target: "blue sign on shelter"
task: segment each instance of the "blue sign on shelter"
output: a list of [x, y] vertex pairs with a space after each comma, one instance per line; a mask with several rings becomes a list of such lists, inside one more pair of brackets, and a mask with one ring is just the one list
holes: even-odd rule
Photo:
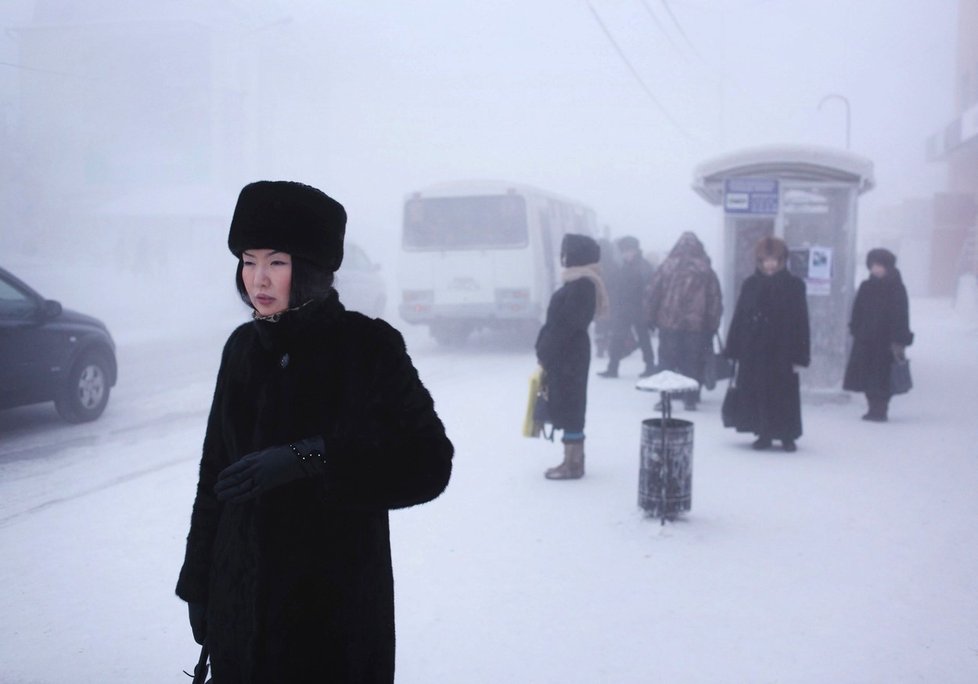
[[775, 179], [753, 178], [726, 178], [724, 185], [724, 208], [726, 213], [755, 214], [777, 214], [779, 205], [779, 182]]

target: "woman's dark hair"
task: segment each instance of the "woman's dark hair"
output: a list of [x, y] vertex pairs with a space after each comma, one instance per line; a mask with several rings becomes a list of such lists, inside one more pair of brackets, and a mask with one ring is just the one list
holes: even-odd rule
[[[325, 299], [331, 292], [334, 280], [334, 274], [316, 267], [309, 261], [300, 257], [292, 256], [292, 275], [290, 293], [289, 308], [296, 307], [314, 299]], [[243, 282], [243, 260], [239, 258], [235, 278], [236, 288], [243, 302], [249, 307], [253, 306]]]
[[767, 258], [772, 258], [778, 261], [782, 267], [786, 264], [788, 256], [788, 248], [785, 242], [778, 238], [769, 236], [761, 239], [755, 246], [755, 258], [759, 264]]

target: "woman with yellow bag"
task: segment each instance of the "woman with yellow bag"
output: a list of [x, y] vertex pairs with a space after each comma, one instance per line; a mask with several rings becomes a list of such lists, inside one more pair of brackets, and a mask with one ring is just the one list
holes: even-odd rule
[[581, 478], [584, 474], [584, 430], [587, 384], [591, 352], [591, 346], [588, 328], [595, 317], [605, 317], [608, 311], [608, 297], [599, 272], [600, 247], [594, 239], [584, 235], [566, 234], [561, 244], [562, 285], [552, 296], [548, 306], [546, 321], [536, 340], [536, 355], [544, 373], [550, 420], [555, 430], [563, 430], [564, 459], [561, 464], [546, 471], [546, 478], [556, 480]]

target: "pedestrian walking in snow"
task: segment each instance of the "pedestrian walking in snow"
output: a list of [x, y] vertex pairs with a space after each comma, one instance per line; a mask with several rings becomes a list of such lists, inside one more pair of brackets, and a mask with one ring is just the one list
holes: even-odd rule
[[595, 240], [585, 235], [565, 234], [561, 247], [562, 276], [563, 284], [550, 298], [545, 322], [536, 340], [536, 352], [539, 363], [544, 370], [549, 396], [549, 412], [554, 429], [563, 430], [564, 459], [561, 464], [546, 471], [547, 479], [579, 479], [585, 473], [584, 432], [587, 386], [591, 349], [588, 328], [594, 318], [606, 316], [609, 308], [608, 297], [597, 267], [600, 257], [600, 248]]
[[780, 440], [785, 451], [796, 451], [796, 441], [802, 434], [801, 409], [798, 367], [808, 367], [810, 360], [810, 336], [805, 283], [786, 269], [788, 250], [786, 244], [778, 238], [766, 237], [759, 241], [755, 250], [757, 270], [743, 282], [727, 337], [726, 355], [737, 362], [736, 384], [742, 401], [735, 427], [738, 432], [751, 432], [758, 436], [752, 446], [756, 449], [770, 449], [773, 439]]
[[234, 211], [227, 245], [238, 260], [235, 283], [243, 301], [254, 308], [253, 320], [235, 329], [225, 345], [206, 431], [185, 557], [175, 593], [188, 603], [194, 639], [208, 645], [215, 682], [394, 682], [394, 606], [388, 511], [437, 498], [449, 481], [453, 448], [396, 330], [384, 322], [345, 310], [331, 284], [342, 259], [346, 214], [341, 205], [317, 189], [299, 183], [262, 181], [244, 186]]
[[897, 361], [905, 361], [905, 348], [913, 343], [914, 336], [909, 327], [909, 306], [907, 292], [896, 264], [896, 256], [886, 249], [878, 248], [869, 251], [866, 262], [871, 275], [861, 283], [854, 302], [849, 326], [853, 341], [844, 379], [844, 390], [865, 393], [869, 409], [862, 419], [877, 422], [888, 421], [888, 408], [892, 393], [890, 383], [892, 365]]
[[[620, 266], [617, 256], [617, 249], [609, 239], [602, 238], [597, 241], [600, 249], [600, 260], [599, 265], [601, 278], [609, 292], [609, 300], [611, 296], [610, 284], [616, 282]], [[610, 316], [606, 316], [595, 321], [594, 326], [594, 341], [595, 351], [598, 358], [603, 358], [607, 356], [610, 348], [612, 335], [612, 322]]]
[[647, 377], [655, 373], [655, 360], [651, 342], [649, 324], [644, 306], [645, 294], [653, 273], [652, 265], [643, 257], [638, 239], [631, 236], [625, 236], [616, 241], [622, 262], [610, 287], [611, 305], [611, 338], [608, 352], [609, 360], [607, 368], [598, 374], [603, 378], [617, 378], [620, 361], [631, 352], [628, 344], [634, 334], [642, 353], [645, 367], [640, 377]]
[[[707, 352], [710, 348], [713, 336], [719, 327], [723, 309], [719, 280], [701, 242], [693, 232], [684, 232], [659, 268], [654, 271], [648, 291], [647, 303], [649, 324], [659, 332], [659, 368], [676, 372], [693, 379], [702, 385]], [[694, 410], [700, 399], [700, 389], [683, 396], [685, 409]]]

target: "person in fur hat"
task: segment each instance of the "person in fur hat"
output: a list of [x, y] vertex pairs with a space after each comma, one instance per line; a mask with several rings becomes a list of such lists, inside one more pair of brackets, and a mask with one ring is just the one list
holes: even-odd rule
[[655, 359], [651, 341], [649, 324], [644, 305], [644, 297], [654, 271], [653, 267], [643, 256], [639, 240], [632, 236], [624, 236], [616, 242], [621, 258], [621, 262], [609, 284], [611, 300], [611, 328], [608, 352], [609, 358], [607, 368], [597, 374], [604, 378], [617, 378], [621, 361], [633, 351], [635, 342], [641, 350], [645, 369], [640, 373], [640, 377], [648, 377], [655, 372]]
[[563, 430], [564, 459], [561, 464], [547, 470], [544, 476], [554, 480], [582, 478], [585, 471], [584, 432], [587, 386], [591, 349], [588, 328], [594, 318], [607, 316], [609, 307], [607, 294], [597, 266], [600, 259], [600, 247], [594, 239], [585, 235], [565, 234], [561, 247], [562, 279], [564, 284], [552, 296], [548, 305], [546, 320], [538, 335], [535, 347], [539, 364], [543, 368], [549, 393], [549, 409], [554, 429]]
[[798, 368], [808, 366], [810, 361], [810, 332], [805, 283], [786, 269], [788, 248], [781, 239], [766, 236], [755, 247], [757, 270], [743, 282], [730, 325], [725, 352], [728, 357], [737, 361], [736, 386], [743, 402], [739, 405], [735, 428], [738, 432], [751, 432], [758, 436], [752, 447], [761, 450], [771, 448], [773, 439], [780, 439], [784, 451], [796, 451], [796, 440], [802, 435], [800, 392]]
[[259, 181], [242, 188], [231, 222], [227, 245], [237, 260], [235, 280], [240, 297], [253, 309], [253, 320], [233, 330], [224, 348], [207, 426], [184, 561], [175, 592], [188, 603], [194, 639], [208, 647], [215, 683], [308, 682], [394, 682], [394, 605], [388, 511], [429, 501], [445, 490], [451, 473], [453, 447], [397, 331], [383, 321], [345, 310], [331, 284], [342, 261], [346, 214], [340, 204], [316, 188], [289, 181]]
[[896, 267], [896, 256], [886, 249], [876, 248], [868, 251], [866, 263], [871, 275], [860, 284], [853, 306], [849, 327], [853, 342], [844, 378], [844, 389], [865, 393], [869, 409], [862, 419], [875, 422], [888, 421], [888, 408], [892, 393], [890, 389], [891, 367], [895, 360], [905, 359], [905, 348], [913, 343], [914, 336], [909, 327], [909, 309], [908, 296], [900, 272]]

